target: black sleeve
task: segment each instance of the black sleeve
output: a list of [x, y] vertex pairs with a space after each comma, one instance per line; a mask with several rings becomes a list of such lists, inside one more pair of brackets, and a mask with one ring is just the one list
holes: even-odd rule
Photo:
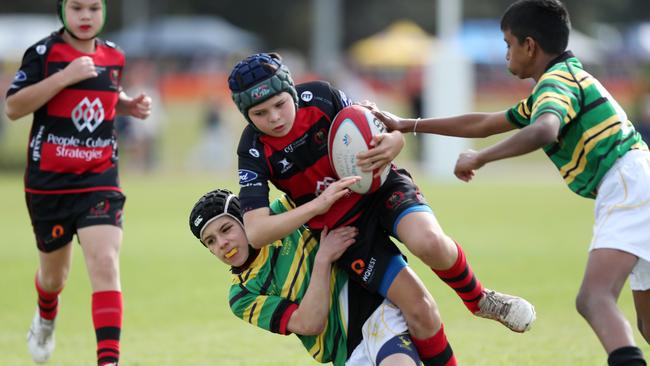
[[259, 134], [248, 125], [244, 130], [241, 136], [237, 152], [238, 156], [238, 171], [240, 190], [239, 197], [243, 213], [257, 208], [269, 206], [269, 189], [268, 182], [270, 178], [270, 172], [264, 150], [264, 148], [258, 138]]
[[44, 60], [42, 55], [46, 53], [47, 49], [45, 42], [39, 43], [28, 48], [23, 57], [21, 65], [14, 78], [6, 94], [6, 98], [16, 93], [20, 90], [26, 87], [36, 83], [44, 79], [43, 64]]
[[315, 106], [321, 110], [332, 119], [341, 109], [354, 103], [348, 98], [344, 92], [331, 86], [328, 82], [322, 81], [313, 81], [297, 85], [296, 87], [299, 97], [299, 107]]

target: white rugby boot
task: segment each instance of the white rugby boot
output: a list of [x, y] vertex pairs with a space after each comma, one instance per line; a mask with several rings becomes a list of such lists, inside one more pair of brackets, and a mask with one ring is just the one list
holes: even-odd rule
[[525, 332], [529, 330], [536, 317], [535, 309], [532, 304], [522, 298], [500, 293], [492, 290], [484, 289], [483, 296], [478, 303], [479, 311], [474, 315], [481, 317], [498, 321], [513, 331], [521, 333]]
[[39, 364], [45, 363], [50, 357], [55, 347], [55, 340], [54, 336], [55, 320], [48, 320], [41, 318], [38, 308], [37, 309], [27, 336], [28, 347], [34, 361]]

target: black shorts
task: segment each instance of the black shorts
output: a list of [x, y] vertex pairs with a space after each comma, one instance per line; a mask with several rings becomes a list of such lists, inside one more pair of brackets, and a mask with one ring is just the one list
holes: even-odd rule
[[122, 213], [126, 197], [122, 193], [115, 191], [99, 191], [77, 194], [62, 194], [50, 195], [26, 193], [26, 201], [38, 248], [42, 252], [49, 253], [61, 248], [71, 241], [79, 228], [97, 225], [110, 225], [122, 227]]
[[358, 219], [352, 224], [359, 229], [359, 233], [354, 244], [349, 248], [336, 263], [349, 274], [350, 278], [372, 292], [377, 292], [382, 286], [382, 282], [394, 256], [402, 254], [390, 237], [395, 234], [395, 228], [401, 215], [414, 208], [424, 208], [429, 211], [424, 198], [406, 170], [392, 169], [385, 182], [377, 192], [365, 196], [357, 207], [361, 211]]

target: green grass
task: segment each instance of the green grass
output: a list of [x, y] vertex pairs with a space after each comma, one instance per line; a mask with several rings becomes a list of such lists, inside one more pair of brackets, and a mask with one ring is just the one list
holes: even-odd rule
[[[605, 354], [589, 327], [574, 310], [574, 300], [584, 267], [591, 231], [593, 202], [574, 196], [556, 179], [533, 183], [523, 180], [505, 184], [501, 179], [479, 179], [473, 184], [420, 184], [443, 227], [463, 245], [476, 272], [487, 287], [523, 296], [536, 305], [538, 320], [531, 332], [523, 335], [513, 333], [493, 321], [474, 318], [466, 311], [458, 298], [414, 258], [410, 263], [424, 280], [441, 309], [448, 336], [461, 365], [586, 365], [605, 365]], [[228, 271], [191, 236], [186, 218], [194, 201], [207, 190], [219, 186], [234, 188], [235, 177], [148, 175], [124, 173], [122, 179], [128, 197], [125, 218], [125, 237], [121, 258], [125, 311], [121, 365], [315, 365], [295, 336], [282, 337], [256, 329], [231, 315], [227, 303]], [[37, 255], [23, 198], [21, 176], [0, 174], [0, 221], [3, 235], [0, 256], [0, 365], [32, 365], [24, 338], [35, 307], [33, 278], [37, 263]], [[62, 296], [60, 315], [57, 326], [57, 348], [49, 364], [71, 366], [93, 364], [95, 343], [90, 314], [90, 289], [80, 250], [76, 244], [72, 273]], [[631, 321], [635, 323], [629, 288], [625, 288], [619, 303]], [[637, 341], [648, 356], [650, 349], [635, 329]]]

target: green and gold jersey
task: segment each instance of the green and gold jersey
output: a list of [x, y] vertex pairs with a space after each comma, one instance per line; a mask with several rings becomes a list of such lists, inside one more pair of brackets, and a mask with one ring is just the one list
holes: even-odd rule
[[[241, 269], [233, 268], [233, 276], [229, 296], [230, 309], [236, 316], [253, 325], [275, 333], [288, 334], [287, 325], [289, 318], [302, 299], [308, 287], [319, 241], [304, 227], [297, 230], [287, 237], [264, 247], [259, 251], [248, 267]], [[334, 266], [330, 278], [331, 299], [327, 325], [324, 331], [316, 336], [297, 335], [304, 346], [316, 361], [323, 363], [332, 362], [336, 365], [343, 365], [347, 358], [347, 334], [346, 330], [347, 318], [346, 298], [340, 301], [339, 297], [348, 277]], [[294, 208], [291, 202], [283, 197], [271, 203], [271, 211], [276, 214]]]
[[544, 147], [545, 152], [557, 168], [570, 189], [581, 196], [592, 198], [596, 196], [598, 184], [617, 159], [632, 149], [649, 149], [620, 106], [603, 86], [593, 76], [586, 72], [578, 59], [570, 52], [566, 52], [555, 60], [538, 81], [531, 95], [510, 109], [507, 113], [508, 120], [518, 128], [522, 128], [534, 123], [542, 114], [549, 113], [555, 114], [561, 121], [560, 129], [557, 141]]

